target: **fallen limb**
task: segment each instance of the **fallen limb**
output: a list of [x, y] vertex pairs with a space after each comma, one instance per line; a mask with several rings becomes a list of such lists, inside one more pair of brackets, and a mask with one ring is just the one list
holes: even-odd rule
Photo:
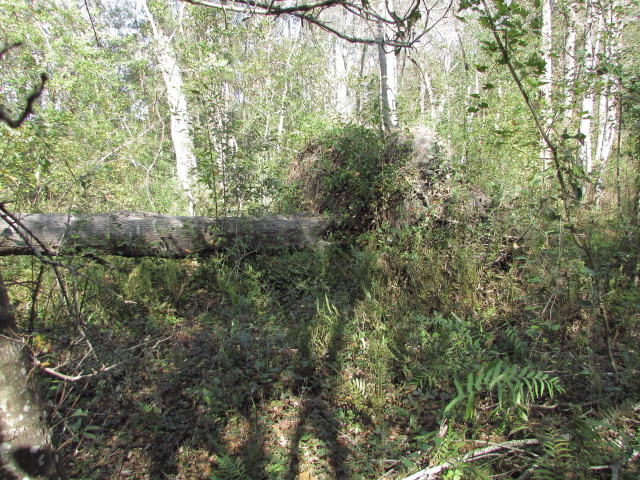
[[[152, 256], [168, 258], [183, 258], [194, 254], [209, 255], [222, 251], [242, 241], [250, 250], [279, 247], [299, 249], [322, 246], [328, 243], [324, 237], [332, 222], [320, 217], [286, 216], [213, 218], [172, 216], [149, 213], [117, 212], [91, 215], [42, 214], [14, 213], [17, 222], [3, 214], [0, 219], [0, 255], [37, 255], [33, 249], [48, 256], [82, 252], [88, 254], [97, 253], [133, 257]], [[40, 241], [29, 241], [35, 238]]]
[[420, 471], [410, 476], [402, 480], [421, 480], [433, 475], [438, 474], [458, 464], [473, 461], [498, 451], [503, 450], [520, 450], [522, 447], [535, 445], [539, 445], [540, 441], [536, 439], [519, 440], [509, 441], [497, 444], [493, 444], [486, 447], [469, 452], [459, 459], [454, 460], [432, 467]]

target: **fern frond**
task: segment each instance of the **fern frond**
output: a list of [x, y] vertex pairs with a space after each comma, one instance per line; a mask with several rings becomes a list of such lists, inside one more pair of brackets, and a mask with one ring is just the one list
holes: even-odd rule
[[[476, 395], [482, 392], [491, 393], [495, 388], [496, 392], [499, 408], [523, 408], [527, 394], [533, 402], [547, 391], [551, 397], [555, 391], [560, 391], [559, 379], [541, 371], [536, 371], [527, 366], [521, 367], [516, 364], [508, 364], [502, 360], [483, 365], [479, 372], [469, 372], [464, 387], [460, 379], [454, 378], [454, 382], [458, 396], [448, 404], [445, 413], [466, 399], [465, 417], [469, 419], [472, 415], [474, 402]], [[510, 406], [505, 406], [505, 391], [509, 391]]]

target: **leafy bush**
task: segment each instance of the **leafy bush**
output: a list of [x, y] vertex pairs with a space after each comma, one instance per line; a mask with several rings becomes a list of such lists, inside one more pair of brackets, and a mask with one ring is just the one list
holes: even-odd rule
[[326, 213], [338, 217], [354, 230], [366, 228], [389, 219], [393, 214], [392, 210], [399, 205], [405, 187], [397, 174], [408, 158], [411, 148], [396, 135], [385, 136], [376, 131], [357, 125], [347, 125], [329, 131], [324, 135], [307, 146], [299, 156], [290, 173], [290, 179], [300, 193], [304, 207], [316, 213]]

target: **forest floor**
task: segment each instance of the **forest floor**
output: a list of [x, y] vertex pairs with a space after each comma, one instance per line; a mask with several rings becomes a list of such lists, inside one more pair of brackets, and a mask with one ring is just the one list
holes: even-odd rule
[[[224, 263], [187, 261], [126, 260], [119, 266], [128, 272], [127, 288], [154, 285], [136, 304], [120, 304], [117, 316], [100, 322], [97, 312], [85, 331], [94, 351], [74, 373], [116, 364], [111, 370], [71, 383], [52, 377], [45, 380], [62, 455], [72, 479], [349, 479], [401, 479], [421, 469], [457, 459], [474, 450], [510, 441], [540, 439], [539, 446], [501, 449], [472, 462], [454, 463], [449, 470], [466, 479], [499, 474], [502, 478], [549, 478], [611, 478], [611, 465], [622, 467], [619, 479], [636, 479], [640, 473], [640, 410], [635, 340], [616, 343], [614, 353], [622, 380], [616, 387], [604, 349], [589, 356], [569, 338], [560, 343], [549, 340], [561, 332], [513, 324], [513, 319], [477, 318], [463, 321], [405, 301], [411, 282], [377, 291], [385, 266], [363, 252], [337, 250], [323, 254], [304, 252]], [[476, 379], [486, 372], [482, 365], [496, 365], [496, 357], [510, 365], [494, 375], [505, 374], [513, 365], [526, 366], [540, 378], [557, 378], [558, 384], [525, 382], [523, 398], [506, 399], [520, 387], [505, 384], [502, 393], [478, 384], [473, 397], [445, 410], [460, 393], [454, 378], [466, 389], [468, 371]], [[626, 333], [637, 341], [637, 331]]]
[[[84, 280], [66, 278], [81, 313], [75, 320], [62, 308], [54, 292], [37, 300], [42, 314], [32, 340], [37, 358], [79, 379], [73, 382], [49, 375], [43, 379], [61, 452], [73, 479], [343, 479], [400, 480], [429, 467], [445, 466], [433, 478], [601, 479], [634, 480], [640, 477], [640, 282], [636, 236], [619, 229], [620, 209], [583, 205], [573, 218], [576, 241], [553, 210], [553, 191], [509, 197], [484, 194], [449, 162], [428, 137], [410, 147], [396, 136], [383, 139], [368, 129], [348, 127], [308, 145], [292, 168], [291, 182], [303, 191], [293, 196], [292, 205], [345, 220], [327, 247], [293, 252], [279, 249], [259, 253], [240, 240], [221, 257], [180, 260], [106, 258], [99, 261], [75, 257]], [[40, 291], [57, 292], [60, 278], [46, 277]], [[21, 318], [28, 319], [32, 295], [22, 298]]]

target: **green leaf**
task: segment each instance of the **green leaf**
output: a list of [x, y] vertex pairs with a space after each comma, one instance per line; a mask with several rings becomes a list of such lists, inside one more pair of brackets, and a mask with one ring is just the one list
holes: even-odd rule
[[489, 385], [489, 389], [493, 389], [501, 372], [503, 361], [501, 360], [500, 359], [494, 368], [493, 374], [493, 378], [490, 383]]
[[467, 393], [469, 394], [473, 394], [474, 392], [473, 385], [474, 387], [474, 374], [470, 372], [467, 377]]
[[[480, 43], [483, 44], [483, 49], [491, 53], [496, 52], [498, 51], [498, 47], [496, 43], [493, 41], [487, 41], [481, 40]], [[481, 23], [483, 18], [487, 22], [486, 17], [480, 17], [480, 18]]]
[[535, 393], [535, 389], [536, 384], [537, 383], [533, 382], [533, 386], [534, 388], [532, 388], [532, 384], [530, 380], [526, 378], [523, 378], [522, 381], [526, 384], [527, 388], [530, 392], [533, 391], [534, 391], [534, 400], [536, 396]]
[[457, 378], [454, 378], [454, 383], [458, 392], [459, 396], [464, 396], [465, 394], [464, 390], [460, 382]]
[[527, 366], [525, 366], [518, 374], [517, 376], [518, 378], [522, 378], [526, 377], [526, 376], [529, 371], [529, 367]]
[[462, 395], [455, 398], [445, 407], [444, 412], [445, 413], [454, 408], [455, 406], [466, 398], [466, 395]]
[[524, 409], [520, 408], [518, 408], [518, 415], [522, 420], [526, 422], [528, 421], [528, 417]]
[[475, 394], [474, 393], [468, 396], [467, 403], [465, 413], [465, 419], [469, 419], [473, 416], [475, 398]]

